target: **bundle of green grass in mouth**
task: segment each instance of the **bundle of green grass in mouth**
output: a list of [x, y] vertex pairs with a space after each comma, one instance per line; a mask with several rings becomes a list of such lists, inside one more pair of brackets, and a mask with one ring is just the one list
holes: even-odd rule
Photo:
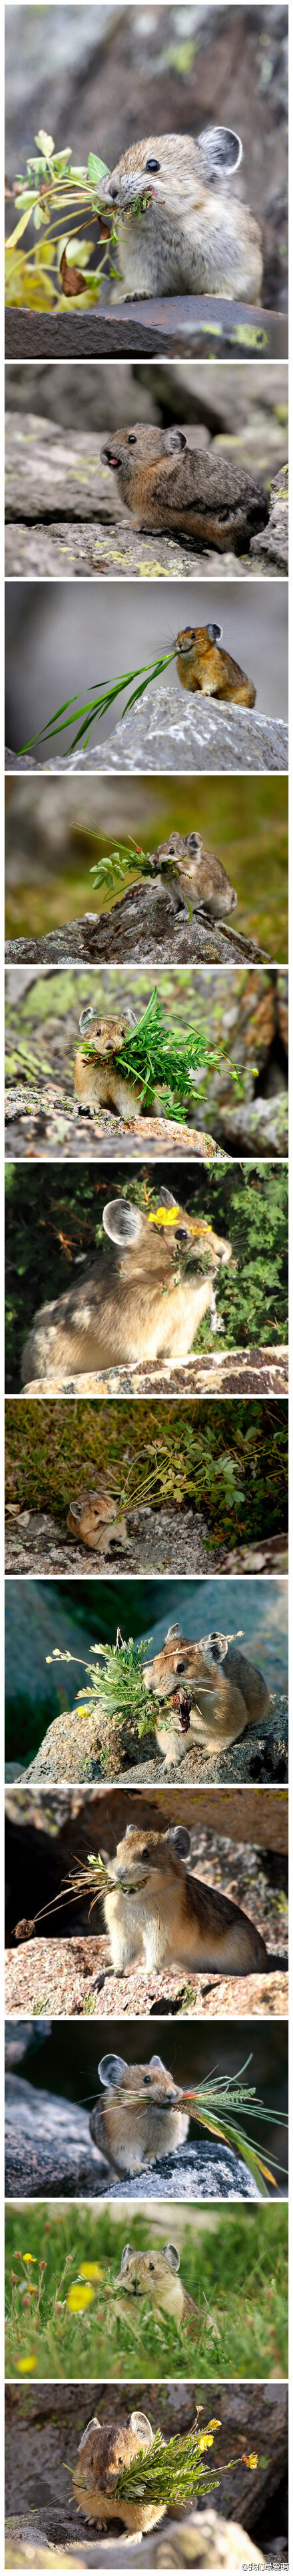
[[124, 710], [125, 715], [141, 697], [152, 681], [161, 676], [176, 657], [176, 645], [148, 665], [138, 666], [136, 670], [129, 671], [110, 682], [93, 684], [99, 694], [78, 705], [76, 693], [60, 705], [52, 717], [21, 749], [17, 758], [31, 751], [35, 742], [49, 742], [56, 732], [66, 732], [78, 718], [82, 718], [70, 748], [71, 753], [82, 742], [86, 745], [95, 723], [108, 713], [117, 697], [134, 681], [139, 683], [134, 688]]
[[[227, 1056], [225, 1046], [219, 1041], [210, 1046], [204, 1032], [193, 1024], [184, 1032], [176, 1032], [165, 1022], [157, 987], [155, 986], [142, 1018], [134, 1029], [127, 1032], [116, 1060], [117, 1069], [141, 1086], [140, 1108], [152, 1100], [155, 1090], [164, 1090], [164, 1115], [168, 1118], [184, 1118], [187, 1092], [192, 1089], [196, 1076], [201, 1075], [201, 1087], [206, 1087], [212, 1070], [218, 1070], [223, 1056], [229, 1065], [231, 1074], [241, 1092], [243, 1087], [238, 1069]], [[95, 1057], [95, 1043], [83, 1038], [83, 1055]]]

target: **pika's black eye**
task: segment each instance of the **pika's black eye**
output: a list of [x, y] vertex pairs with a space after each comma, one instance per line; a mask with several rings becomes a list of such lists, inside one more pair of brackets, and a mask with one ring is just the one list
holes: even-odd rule
[[184, 1671], [184, 1660], [180, 1661], [182, 1662], [177, 1661], [176, 1666], [176, 1672], [180, 1674], [180, 1673]]
[[158, 160], [154, 158], [151, 158], [147, 160], [145, 167], [146, 171], [160, 171], [160, 164]]
[[142, 1860], [148, 1860], [150, 1856], [149, 1851], [147, 1847], [144, 1847], [141, 1856]]
[[150, 2086], [151, 2084], [151, 2079], [150, 2075], [145, 2075], [144, 2080], [144, 2085], [146, 2086]]
[[149, 2264], [149, 2268], [151, 2272], [155, 2272], [154, 2271], [155, 2268], [153, 2263], [151, 2261]]
[[118, 2455], [118, 2463], [119, 2465], [123, 2465], [123, 2455]]
[[137, 442], [135, 433], [130, 433], [128, 443], [131, 444], [136, 444]]
[[175, 1228], [175, 1240], [179, 1243], [184, 1240], [188, 1240], [188, 1231], [183, 1227]]

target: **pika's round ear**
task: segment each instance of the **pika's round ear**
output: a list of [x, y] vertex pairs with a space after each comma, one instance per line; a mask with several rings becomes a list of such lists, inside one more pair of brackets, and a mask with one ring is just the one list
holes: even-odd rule
[[79, 2444], [79, 2453], [83, 2449], [88, 2439], [89, 2434], [101, 2428], [100, 2421], [96, 2416], [95, 2418], [90, 2419], [84, 2431]]
[[187, 446], [187, 441], [185, 433], [176, 426], [167, 430], [167, 446], [170, 453], [184, 450]]
[[129, 2257], [132, 2257], [134, 2250], [129, 2242], [123, 2249], [121, 2257], [121, 2272], [128, 2268]]
[[130, 2426], [132, 2430], [138, 2437], [140, 2446], [147, 2448], [154, 2443], [154, 2434], [149, 2420], [143, 2413], [135, 2412], [131, 2413], [130, 2422]]
[[197, 148], [199, 152], [202, 167], [207, 178], [211, 180], [226, 173], [233, 175], [239, 166], [242, 159], [242, 144], [239, 135], [233, 130], [220, 126], [212, 126], [202, 131], [197, 139]]
[[188, 849], [195, 855], [201, 855], [203, 844], [201, 834], [195, 831], [188, 834]]
[[135, 1245], [140, 1239], [142, 1224], [140, 1210], [122, 1199], [107, 1203], [103, 1211], [103, 1228], [112, 1241], [119, 1246]]
[[223, 1635], [218, 1632], [211, 1632], [206, 1641], [206, 1645], [213, 1662], [220, 1663], [226, 1659], [228, 1644], [227, 1636]]
[[79, 1020], [79, 1029], [83, 1035], [89, 1027], [93, 1019], [96, 1019], [96, 1012], [92, 1005], [83, 1010]]
[[210, 640], [214, 643], [219, 643], [222, 636], [223, 631], [222, 627], [215, 623], [209, 622], [206, 630]]
[[173, 1844], [178, 1857], [184, 1858], [189, 1856], [191, 1845], [189, 1832], [187, 1828], [178, 1824], [170, 1829], [168, 1837]]
[[173, 1626], [172, 1624], [166, 1633], [165, 1643], [174, 1641], [181, 1642], [183, 1637], [183, 1633], [177, 1622]]
[[137, 1016], [132, 1007], [127, 1005], [126, 1016], [128, 1021], [131, 1028], [136, 1028], [137, 1024]]
[[162, 2060], [160, 2056], [155, 2053], [151, 2058], [149, 2062], [150, 2070], [158, 2070], [165, 2073], [165, 2068]]
[[171, 2271], [176, 2273], [178, 2271], [180, 2264], [180, 2256], [176, 2247], [171, 2243], [167, 2243], [163, 2246], [162, 2251], [169, 2263]]
[[105, 2086], [119, 2086], [124, 2074], [127, 2070], [127, 2064], [121, 2057], [114, 2055], [104, 2056], [99, 2063], [98, 2068], [98, 2072], [101, 2083]]

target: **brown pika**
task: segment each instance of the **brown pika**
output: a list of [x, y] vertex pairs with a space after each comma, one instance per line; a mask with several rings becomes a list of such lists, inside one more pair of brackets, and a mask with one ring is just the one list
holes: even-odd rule
[[[123, 1073], [117, 1064], [125, 1039], [136, 1025], [135, 1015], [131, 1009], [127, 1010], [123, 1017], [101, 1021], [93, 1007], [88, 1007], [81, 1014], [79, 1025], [82, 1039], [90, 1041], [95, 1056], [87, 1056], [83, 1043], [78, 1049], [74, 1066], [74, 1086], [82, 1112], [97, 1114], [102, 1104], [117, 1113], [125, 1123], [131, 1123], [141, 1108], [142, 1083]], [[154, 1114], [158, 1106], [155, 1093], [151, 1103]]]
[[[210, 126], [195, 137], [175, 133], [147, 138], [133, 143], [99, 185], [99, 202], [118, 212], [118, 253], [121, 282], [120, 300], [159, 296], [204, 295], [256, 302], [260, 295], [262, 279], [261, 239], [258, 224], [243, 201], [229, 195], [229, 183], [240, 166], [243, 146], [237, 133], [223, 126]], [[116, 302], [120, 291], [115, 277], [112, 299]]]
[[249, 549], [251, 537], [268, 522], [269, 511], [265, 493], [248, 472], [218, 455], [200, 448], [190, 449], [185, 432], [178, 427], [163, 429], [139, 422], [132, 427], [109, 436], [101, 450], [102, 459], [116, 475], [119, 493], [125, 506], [141, 529], [181, 534], [193, 539], [197, 549], [233, 550], [237, 555]]
[[140, 2480], [138, 2466], [138, 2482], [136, 2490], [130, 2497], [118, 2498], [116, 2491], [121, 2469], [128, 2468], [139, 2453], [148, 2451], [154, 2440], [151, 2424], [144, 2414], [134, 2411], [126, 2420], [107, 2425], [100, 2423], [97, 2417], [90, 2419], [79, 2444], [77, 2467], [73, 2479], [73, 2492], [88, 2522], [105, 2526], [115, 2518], [139, 2540], [142, 2532], [150, 2530], [164, 2517], [165, 2505], [146, 2502]]
[[255, 706], [256, 690], [253, 683], [234, 659], [221, 645], [222, 628], [217, 624], [209, 622], [205, 627], [181, 629], [175, 639], [177, 654], [177, 670], [182, 686], [188, 691], [250, 707]]
[[204, 912], [210, 919], [219, 921], [237, 907], [237, 895], [222, 864], [216, 855], [203, 847], [202, 836], [195, 830], [184, 837], [175, 829], [168, 840], [158, 846], [155, 865], [159, 870], [163, 892], [165, 875], [167, 876], [168, 890], [174, 910], [187, 909], [187, 918], [191, 907], [193, 913]]
[[146, 1970], [157, 1973], [176, 1962], [186, 1969], [213, 1969], [221, 1975], [266, 1969], [272, 1964], [260, 1933], [242, 1909], [187, 1871], [185, 1865], [191, 1855], [190, 1836], [186, 1826], [176, 1825], [163, 1834], [152, 1829], [147, 1832], [128, 1826], [113, 1858], [104, 1850], [101, 1854], [108, 1870], [109, 1890], [103, 1899], [106, 1927], [110, 1936], [112, 1965], [115, 1973], [122, 1976], [138, 1953]]
[[181, 2108], [182, 2089], [165, 2068], [159, 2054], [151, 2056], [148, 2066], [137, 2064], [130, 2066], [116, 2054], [109, 2054], [100, 2060], [98, 2071], [104, 2094], [98, 2100], [90, 2117], [91, 2135], [117, 2173], [126, 2173], [131, 2177], [183, 2145], [188, 2135], [189, 2117]]
[[72, 1498], [67, 1518], [67, 1527], [78, 1543], [105, 1556], [109, 1554], [112, 1544], [115, 1550], [120, 1547], [125, 1552], [131, 1551], [131, 1543], [128, 1537], [125, 1517], [122, 1514], [117, 1522], [118, 1501], [113, 1497], [105, 1479], [101, 1477], [97, 1489], [87, 1486], [77, 1498]]
[[154, 1720], [158, 1746], [165, 1755], [166, 1769], [176, 1762], [176, 1768], [191, 1745], [202, 1744], [208, 1755], [216, 1755], [238, 1739], [250, 1725], [256, 1725], [269, 1708], [269, 1692], [262, 1674], [239, 1649], [238, 1640], [216, 1632], [196, 1641], [186, 1639], [177, 1624], [168, 1629], [163, 1648], [144, 1667], [144, 1678], [147, 1691], [154, 1694], [158, 1702], [167, 1703], [171, 1723], [166, 1727], [163, 1716]]
[[[161, 1188], [158, 1206], [147, 1215], [122, 1198], [104, 1205], [103, 1228], [112, 1248], [106, 1257], [99, 1251], [94, 1264], [62, 1296], [38, 1311], [23, 1354], [23, 1383], [28, 1383], [35, 1378], [89, 1372], [126, 1362], [151, 1360], [161, 1356], [186, 1357], [190, 1350], [202, 1316], [210, 1307], [212, 1324], [215, 1320], [213, 1273], [230, 1261], [231, 1244], [218, 1236], [203, 1218], [190, 1218], [168, 1190]], [[205, 1277], [195, 1270], [189, 1276], [185, 1268], [188, 1250], [204, 1262]]]
[[146, 2252], [135, 2252], [128, 2243], [123, 2250], [121, 2260], [121, 2270], [117, 2285], [119, 2293], [122, 2287], [123, 2297], [117, 2300], [117, 2290], [114, 2286], [113, 2294], [117, 2313], [123, 2316], [125, 2294], [132, 2298], [135, 2316], [140, 2299], [146, 2298], [150, 2301], [155, 2311], [164, 2311], [194, 2339], [195, 2332], [199, 2317], [198, 2308], [179, 2277], [180, 2256], [175, 2245], [167, 2243], [160, 2249], [149, 2248]]

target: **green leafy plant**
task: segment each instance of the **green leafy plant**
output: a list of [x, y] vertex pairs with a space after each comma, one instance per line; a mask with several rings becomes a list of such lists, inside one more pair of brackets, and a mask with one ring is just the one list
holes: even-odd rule
[[[127, 1032], [116, 1058], [117, 1068], [141, 1085], [141, 1108], [153, 1098], [154, 1090], [164, 1088], [164, 1115], [171, 1119], [184, 1117], [186, 1109], [186, 1097], [194, 1085], [194, 1076], [201, 1077], [201, 1096], [207, 1089], [211, 1072], [218, 1071], [223, 1060], [228, 1063], [231, 1077], [242, 1094], [243, 1086], [238, 1068], [227, 1055], [224, 1041], [218, 1041], [210, 1045], [204, 1032], [193, 1024], [184, 1032], [175, 1032], [165, 1019], [158, 991], [155, 985], [142, 1017], [133, 1031]], [[87, 1057], [95, 1059], [95, 1045], [90, 1036], [82, 1040], [83, 1053]]]
[[[156, 2432], [153, 2444], [147, 2453], [141, 2450], [128, 2468], [122, 2470], [115, 2488], [115, 2496], [122, 2500], [140, 2494], [148, 2503], [164, 2502], [166, 2511], [179, 2504], [187, 2503], [189, 2499], [199, 2495], [201, 2500], [213, 2491], [220, 2483], [211, 2464], [210, 2469], [204, 2465], [204, 2454], [213, 2447], [214, 2432], [220, 2429], [221, 2419], [210, 2419], [205, 2429], [198, 2431], [198, 2418], [202, 2410], [201, 2406], [196, 2412], [195, 2422], [187, 2433], [173, 2436], [166, 2445], [159, 2428]], [[254, 2453], [246, 2457], [246, 2464], [253, 2468], [257, 2466], [258, 2455]], [[226, 2470], [237, 2464], [235, 2460], [225, 2464]]]
[[[19, 210], [18, 220], [5, 245], [5, 296], [7, 304], [17, 305], [22, 303], [43, 311], [49, 305], [64, 307], [69, 293], [73, 303], [81, 298], [85, 307], [98, 300], [106, 258], [110, 255], [110, 273], [115, 276], [114, 256], [117, 233], [114, 211], [109, 210], [101, 228], [101, 255], [94, 269], [88, 265], [95, 247], [94, 242], [84, 238], [83, 228], [88, 219], [99, 214], [101, 180], [107, 175], [106, 166], [100, 157], [90, 151], [87, 167], [76, 165], [72, 159], [71, 147], [55, 152], [53, 138], [42, 129], [35, 138], [37, 154], [28, 158], [26, 174], [17, 174], [11, 193]], [[31, 221], [37, 240], [23, 250], [23, 239]], [[81, 225], [81, 231], [76, 235], [76, 219]], [[68, 273], [67, 253], [69, 249], [71, 266]]]
[[287, 1528], [288, 1496], [288, 1403], [266, 1399], [201, 1401], [184, 1406], [138, 1402], [132, 1406], [129, 1421], [131, 1452], [130, 1457], [121, 1403], [105, 1405], [79, 1398], [52, 1406], [49, 1400], [20, 1399], [17, 1405], [6, 1398], [5, 1440], [7, 1501], [23, 1508], [54, 1510], [62, 1522], [73, 1490], [77, 1495], [92, 1469], [96, 1478], [101, 1470], [111, 1476], [121, 1511], [149, 1502], [155, 1508], [186, 1509], [190, 1502], [207, 1514], [210, 1532], [206, 1547], [262, 1539]]
[[143, 1664], [152, 1639], [146, 1637], [136, 1645], [131, 1636], [126, 1642], [118, 1629], [115, 1647], [100, 1641], [92, 1647], [92, 1653], [103, 1658], [103, 1672], [98, 1671], [81, 1657], [73, 1657], [69, 1650], [54, 1648], [52, 1657], [46, 1655], [46, 1665], [56, 1661], [68, 1664], [74, 1661], [82, 1664], [89, 1678], [78, 1697], [73, 1715], [97, 1717], [101, 1727], [101, 1744], [100, 1749], [101, 1769], [114, 1778], [126, 1762], [138, 1759], [140, 1739], [154, 1730], [155, 1701], [147, 1692], [143, 1676]]

